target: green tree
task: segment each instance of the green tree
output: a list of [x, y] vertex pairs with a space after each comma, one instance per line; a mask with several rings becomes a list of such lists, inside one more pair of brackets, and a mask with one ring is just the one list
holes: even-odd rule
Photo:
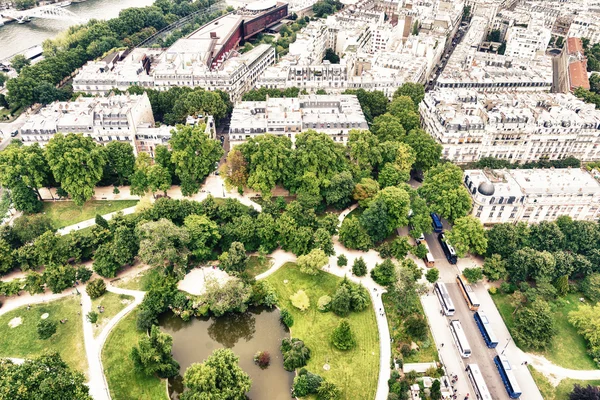
[[335, 253], [332, 238], [330, 233], [324, 228], [319, 228], [314, 232], [313, 243], [314, 248], [322, 250], [327, 256], [333, 256]]
[[403, 259], [409, 252], [412, 246], [410, 244], [407, 237], [403, 236], [399, 236], [391, 242], [390, 249], [391, 254], [394, 258], [399, 259]]
[[[581, 284], [581, 289], [585, 296], [593, 302], [596, 303], [600, 301], [600, 273], [594, 273], [585, 277]], [[567, 285], [568, 288], [568, 282]]]
[[203, 126], [195, 127], [187, 126], [183, 126], [173, 131], [170, 143], [172, 150], [172, 161], [175, 166], [175, 171], [181, 182], [181, 188], [183, 196], [190, 196], [198, 192], [201, 182], [214, 170], [214, 166], [219, 160], [223, 154], [223, 149], [218, 141], [210, 139], [204, 133]]
[[423, 316], [416, 314], [411, 314], [405, 321], [405, 325], [406, 331], [411, 338], [416, 341], [422, 341], [427, 338], [428, 326], [427, 322]]
[[167, 169], [158, 164], [153, 164], [155, 165], [150, 166], [147, 173], [147, 177], [148, 189], [152, 192], [153, 196], [157, 191], [162, 191], [166, 197], [167, 195], [167, 191], [171, 186], [171, 175]]
[[151, 328], [150, 336], [145, 336], [140, 339], [137, 346], [132, 348], [130, 356], [133, 361], [136, 370], [150, 376], [156, 375], [162, 378], [167, 378], [175, 376], [179, 373], [179, 364], [173, 358], [172, 353], [172, 339], [171, 335], [161, 332], [159, 327], [155, 325]]
[[531, 247], [539, 251], [553, 251], [564, 248], [565, 236], [555, 221], [543, 221], [538, 224], [534, 224], [530, 226], [528, 241], [530, 246]]
[[440, 380], [439, 379], [435, 379], [432, 384], [432, 385], [430, 389], [430, 394], [431, 400], [440, 400], [442, 399], [441, 388]]
[[170, 221], [164, 218], [157, 221], [146, 222], [138, 225], [136, 229], [140, 240], [140, 247], [139, 256], [142, 261], [150, 265], [158, 267], [166, 267], [168, 270], [173, 269], [179, 272], [183, 272], [187, 266], [188, 255], [189, 251], [187, 247], [190, 240], [189, 234], [186, 228], [178, 227]]
[[7, 75], [4, 73], [0, 72], [0, 87], [3, 87], [4, 85], [9, 79], [8, 75]]
[[248, 375], [238, 366], [239, 358], [229, 349], [217, 349], [202, 363], [193, 363], [186, 371], [184, 377], [184, 384], [187, 389], [181, 396], [182, 400], [196, 400], [200, 399], [213, 400], [236, 400], [244, 398], [251, 386], [251, 380]]
[[352, 267], [352, 273], [356, 276], [365, 276], [367, 272], [367, 267], [366, 263], [362, 257], [360, 257], [356, 259], [355, 260]]
[[336, 291], [332, 299], [330, 308], [335, 314], [339, 316], [344, 317], [348, 316], [351, 310], [351, 304], [352, 298], [350, 290], [347, 285], [340, 285]]
[[380, 285], [384, 286], [388, 286], [393, 284], [397, 281], [396, 269], [396, 265], [389, 259], [385, 259], [381, 264], [377, 264], [371, 271], [370, 275], [373, 280]]
[[333, 332], [331, 338], [331, 344], [339, 350], [349, 350], [356, 346], [356, 341], [352, 332], [350, 325], [346, 319], [342, 319], [336, 328]]
[[294, 320], [293, 316], [289, 311], [285, 309], [281, 309], [280, 319], [284, 324], [285, 326], [289, 328], [293, 326], [294, 322]]
[[16, 54], [11, 60], [11, 66], [15, 69], [17, 73], [20, 73], [23, 68], [28, 66], [31, 65], [31, 61], [23, 55], [21, 54]]
[[578, 307], [577, 310], [569, 312], [568, 320], [586, 340], [589, 346], [589, 352], [596, 362], [596, 363], [600, 364], [600, 313], [600, 304], [593, 305], [583, 304]]
[[468, 191], [463, 184], [463, 173], [461, 169], [453, 164], [446, 163], [432, 168], [426, 173], [424, 181], [418, 192], [426, 201], [432, 211], [449, 220], [454, 221], [467, 215], [471, 208], [471, 198]]
[[313, 249], [310, 253], [300, 256], [297, 260], [297, 264], [301, 272], [311, 275], [317, 275], [321, 268], [326, 265], [329, 261], [328, 257], [323, 250], [319, 249]]
[[427, 271], [426, 276], [427, 281], [433, 284], [434, 283], [438, 280], [439, 276], [439, 270], [436, 268], [432, 268]]
[[463, 270], [463, 274], [467, 279], [470, 283], [475, 284], [480, 281], [483, 277], [483, 272], [482, 268], [476, 267], [472, 267], [474, 268], [466, 268]]
[[406, 131], [401, 120], [397, 117], [389, 113], [386, 113], [374, 119], [370, 129], [376, 136], [381, 143], [390, 141], [391, 142], [398, 142], [402, 140], [406, 134]]
[[190, 239], [190, 249], [195, 258], [200, 261], [204, 261], [210, 259], [213, 249], [216, 245], [221, 237], [216, 223], [204, 215], [199, 215], [193, 214], [186, 217], [184, 221], [184, 224], [189, 233]]
[[520, 308], [515, 314], [515, 338], [526, 346], [537, 350], [545, 348], [551, 343], [552, 339], [556, 332], [556, 330], [550, 306], [544, 301], [539, 299], [532, 302], [530, 306]]
[[206, 302], [209, 306], [210, 311], [217, 317], [221, 316], [228, 312], [237, 312], [241, 313], [247, 311], [247, 305], [252, 296], [252, 288], [239, 279], [229, 279], [224, 285], [220, 285], [218, 281], [214, 280], [210, 280], [206, 285], [206, 290], [204, 296]]
[[42, 340], [48, 339], [56, 333], [57, 327], [57, 323], [48, 319], [44, 319], [39, 321], [37, 325], [37, 330], [38, 338]]
[[305, 368], [302, 368], [294, 379], [293, 387], [292, 391], [292, 395], [296, 397], [303, 397], [307, 396], [311, 394], [315, 394], [323, 381], [323, 378], [306, 370]]
[[248, 140], [235, 148], [240, 150], [248, 164], [248, 177], [247, 186], [260, 192], [263, 197], [267, 198], [271, 198], [271, 190], [278, 184], [282, 184], [292, 173], [290, 159], [292, 152], [291, 148], [292, 144], [290, 139], [284, 136], [260, 135]]
[[19, 211], [30, 214], [33, 213], [37, 213], [41, 211], [43, 206], [42, 202], [37, 198], [35, 192], [20, 181], [11, 189], [11, 199], [16, 210]]
[[323, 381], [317, 390], [317, 400], [338, 400], [341, 396], [341, 392], [339, 388], [333, 383], [328, 381]]
[[343, 220], [339, 233], [339, 239], [344, 246], [348, 248], [366, 251], [373, 245], [370, 237], [366, 230], [362, 226], [358, 218], [350, 217]]
[[70, 265], [59, 265], [49, 264], [44, 271], [43, 277], [47, 287], [54, 293], [60, 293], [74, 284], [76, 275], [76, 271], [74, 267]]
[[442, 146], [435, 141], [429, 134], [422, 129], [413, 129], [403, 138], [403, 142], [411, 147], [415, 153], [415, 162], [413, 167], [422, 171], [426, 171], [437, 165], [441, 157], [442, 150]]
[[340, 254], [337, 259], [337, 265], [340, 267], [346, 266], [348, 261], [346, 256], [344, 254]]
[[24, 244], [29, 243], [48, 231], [54, 231], [51, 220], [48, 216], [41, 214], [36, 214], [32, 215], [24, 215], [14, 220], [12, 228], [12, 232], [18, 239], [20, 243]]
[[402, 96], [406, 96], [410, 97], [416, 108], [423, 99], [425, 94], [424, 86], [421, 84], [409, 82], [406, 82], [396, 90], [393, 96], [394, 99]]
[[248, 261], [249, 257], [246, 255], [246, 251], [243, 243], [237, 242], [233, 242], [230, 247], [228, 251], [223, 253], [219, 258], [221, 264], [226, 271], [230, 272], [239, 273], [244, 272], [247, 266]]
[[103, 295], [106, 291], [106, 285], [103, 279], [99, 278], [88, 283], [86, 287], [86, 291], [90, 298], [95, 299]]
[[297, 368], [300, 368], [306, 365], [311, 356], [311, 351], [304, 343], [302, 340], [295, 338], [286, 338], [282, 340], [281, 350], [283, 358], [284, 368], [288, 371], [293, 371]]
[[327, 47], [326, 52], [324, 59], [325, 60], [329, 61], [332, 64], [339, 64], [340, 60], [340, 57], [336, 54], [334, 50], [330, 48], [328, 48]]
[[0, 184], [9, 189], [18, 190], [16, 187], [27, 188], [33, 191], [40, 201], [41, 197], [39, 190], [43, 185], [48, 183], [50, 176], [50, 169], [42, 148], [36, 143], [30, 146], [24, 146], [20, 144], [10, 144], [4, 151], [0, 152]]
[[424, 234], [431, 233], [433, 229], [431, 222], [430, 210], [425, 201], [414, 191], [410, 193], [411, 199], [410, 207], [412, 212], [409, 217], [410, 231], [409, 233], [412, 238], [418, 238]]
[[27, 400], [42, 399], [59, 399], [92, 400], [83, 374], [77, 371], [72, 371], [67, 364], [63, 361], [58, 353], [47, 352], [41, 356], [26, 360], [21, 364], [15, 364], [7, 359], [0, 360], [0, 391], [3, 399]]
[[459, 257], [463, 257], [468, 252], [480, 255], [485, 254], [487, 246], [487, 238], [485, 230], [480, 220], [472, 216], [457, 218], [451, 231], [447, 233], [447, 238], [453, 245]]
[[350, 204], [352, 193], [355, 187], [354, 180], [351, 173], [348, 170], [332, 175], [331, 179], [325, 180], [324, 179], [322, 192], [326, 203], [339, 209], [343, 209]]
[[515, 252], [526, 246], [529, 234], [529, 227], [525, 222], [520, 222], [515, 225], [509, 223], [497, 224], [493, 225], [492, 228], [487, 231], [488, 242], [487, 255], [498, 254], [504, 259], [508, 258]]
[[495, 281], [501, 279], [505, 279], [507, 274], [506, 261], [502, 259], [500, 255], [496, 254], [492, 254], [491, 257], [487, 257], [484, 262], [483, 267], [483, 274], [491, 281]]
[[225, 179], [228, 185], [238, 188], [238, 190], [242, 190], [247, 185], [248, 179], [248, 163], [239, 149], [233, 148], [228, 154], [224, 170]]
[[120, 186], [126, 184], [134, 169], [135, 158], [131, 144], [117, 141], [111, 141], [105, 146], [105, 150], [109, 174], [116, 177], [116, 184]]
[[419, 244], [411, 249], [412, 254], [416, 257], [422, 259], [426, 257], [429, 252], [428, 248], [423, 243], [419, 243]]
[[377, 181], [369, 178], [363, 178], [359, 183], [355, 185], [352, 195], [354, 200], [357, 200], [361, 207], [367, 207], [371, 201], [379, 191], [380, 187]]
[[106, 160], [104, 152], [101, 147], [95, 144], [91, 137], [85, 137], [81, 134], [67, 134], [66, 136], [59, 133], [51, 138], [45, 148], [46, 156], [51, 169], [54, 176], [64, 190], [68, 192], [76, 204], [81, 206], [93, 196], [96, 183], [101, 179]]

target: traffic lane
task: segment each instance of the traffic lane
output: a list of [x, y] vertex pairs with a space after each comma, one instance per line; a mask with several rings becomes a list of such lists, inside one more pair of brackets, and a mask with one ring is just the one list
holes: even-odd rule
[[[451, 283], [446, 283], [447, 288], [456, 310], [452, 319], [458, 319], [461, 323], [468, 342], [471, 348], [472, 353], [467, 362], [470, 363], [478, 364], [489, 391], [493, 398], [497, 400], [510, 400], [496, 367], [493, 359], [497, 354], [497, 350], [488, 348], [485, 343], [474, 320], [474, 312], [469, 309], [456, 282]], [[507, 341], [499, 342], [498, 349], [503, 348]]]
[[527, 366], [522, 364], [523, 360], [521, 355], [522, 351], [518, 349], [511, 337], [507, 327], [489, 293], [482, 283], [473, 287], [480, 304], [480, 309], [485, 312], [491, 324], [493, 330], [498, 340], [499, 344], [497, 348], [500, 354], [504, 350], [504, 355], [508, 358], [522, 393], [521, 399], [534, 400], [542, 400], [543, 398]]
[[441, 309], [440, 304], [435, 294], [430, 293], [421, 297], [421, 302], [428, 320], [435, 344], [438, 351], [441, 363], [443, 364], [449, 377], [457, 374], [458, 380], [454, 385], [458, 399], [462, 400], [468, 393], [470, 398], [475, 399], [474, 392], [468, 382], [465, 370], [466, 366], [456, 348], [449, 328], [449, 318], [440, 313]]

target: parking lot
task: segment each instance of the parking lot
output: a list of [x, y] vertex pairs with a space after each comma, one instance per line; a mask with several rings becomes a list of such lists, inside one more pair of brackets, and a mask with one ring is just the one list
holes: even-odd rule
[[[437, 239], [437, 233], [424, 235], [435, 260], [436, 267], [440, 272], [440, 281], [445, 283], [455, 307], [455, 314], [450, 317], [440, 315], [441, 308], [437, 297], [431, 293], [421, 298], [442, 360], [449, 374], [457, 374], [459, 378], [457, 386], [460, 400], [464, 399], [467, 389], [470, 394], [469, 398], [476, 398], [473, 388], [470, 384], [466, 387], [460, 383], [466, 379], [465, 366], [470, 363], [478, 364], [490, 393], [495, 400], [510, 400], [493, 360], [494, 356], [504, 351], [504, 355], [509, 359], [515, 375], [523, 393], [520, 399], [534, 400], [543, 399], [526, 366], [522, 365], [521, 352], [514, 344], [502, 319], [489, 294], [482, 284], [473, 287], [481, 305], [480, 310], [484, 310], [491, 322], [499, 343], [496, 349], [489, 349], [482, 338], [474, 319], [474, 312], [469, 309], [456, 282], [456, 276], [460, 271], [458, 265], [452, 265], [447, 261], [443, 251]], [[472, 353], [468, 359], [462, 359], [450, 332], [449, 324], [454, 318], [460, 321], [470, 346]], [[474, 262], [468, 259], [460, 259], [461, 268], [473, 266]], [[450, 228], [445, 221], [444, 228]], [[454, 371], [460, 369], [460, 374]]]

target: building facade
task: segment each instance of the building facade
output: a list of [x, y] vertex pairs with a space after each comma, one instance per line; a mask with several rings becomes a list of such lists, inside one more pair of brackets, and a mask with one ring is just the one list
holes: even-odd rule
[[495, 157], [517, 163], [523, 163], [542, 159], [557, 160], [572, 156], [584, 161], [600, 161], [600, 111], [592, 104], [586, 103], [570, 94], [561, 94], [517, 92], [503, 92], [483, 93], [472, 90], [454, 90], [437, 90], [426, 93], [425, 97], [419, 108], [424, 129], [443, 146], [442, 157], [457, 163], [467, 163], [476, 161], [484, 157]]
[[575, 220], [596, 221], [600, 216], [600, 173], [596, 170], [590, 172], [580, 169], [557, 169], [469, 170], [464, 171], [464, 182], [471, 195], [473, 203], [472, 214], [487, 226], [499, 223], [514, 223], [522, 221], [529, 223], [538, 223], [544, 221], [552, 221], [563, 215], [569, 216]]
[[356, 95], [340, 95], [336, 96], [324, 95], [302, 95], [297, 98], [269, 98], [265, 101], [247, 101], [239, 102], [235, 107], [232, 114], [229, 131], [229, 138], [232, 147], [258, 135], [269, 134], [289, 137], [294, 143], [296, 134], [309, 130], [326, 133], [336, 142], [345, 143], [348, 138], [348, 132], [353, 129], [364, 130], [369, 128]]

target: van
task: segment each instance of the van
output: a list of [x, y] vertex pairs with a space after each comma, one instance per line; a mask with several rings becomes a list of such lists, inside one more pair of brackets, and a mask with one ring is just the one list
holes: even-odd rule
[[434, 230], [434, 232], [439, 233], [441, 233], [443, 229], [443, 226], [440, 218], [436, 213], [432, 213], [430, 214], [432, 221], [432, 226]]
[[429, 251], [426, 256], [423, 260], [428, 268], [432, 268], [435, 267], [435, 260], [433, 256]]

